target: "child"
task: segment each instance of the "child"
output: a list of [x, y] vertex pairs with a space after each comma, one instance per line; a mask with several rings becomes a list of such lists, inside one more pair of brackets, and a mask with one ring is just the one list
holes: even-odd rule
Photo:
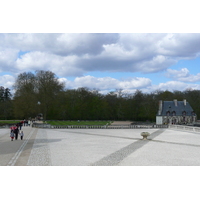
[[14, 131], [12, 129], [10, 133], [11, 141], [13, 141], [14, 137]]
[[23, 137], [24, 135], [23, 131], [20, 131], [21, 140], [23, 140]]

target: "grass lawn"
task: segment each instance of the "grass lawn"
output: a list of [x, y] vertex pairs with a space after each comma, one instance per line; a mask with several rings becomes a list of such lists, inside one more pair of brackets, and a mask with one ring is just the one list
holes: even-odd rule
[[0, 124], [16, 124], [20, 122], [20, 120], [0, 120]]
[[110, 124], [110, 121], [79, 121], [81, 122], [75, 121], [47, 121], [48, 124], [55, 125], [103, 125]]

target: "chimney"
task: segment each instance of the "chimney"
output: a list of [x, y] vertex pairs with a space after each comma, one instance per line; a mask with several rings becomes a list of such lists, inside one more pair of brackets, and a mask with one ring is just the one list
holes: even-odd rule
[[162, 100], [160, 100], [159, 103], [159, 108], [158, 115], [161, 115], [162, 109]]
[[184, 102], [184, 106], [186, 106], [186, 99], [184, 99], [183, 102]]
[[177, 99], [174, 99], [174, 103], [176, 107], [177, 105]]

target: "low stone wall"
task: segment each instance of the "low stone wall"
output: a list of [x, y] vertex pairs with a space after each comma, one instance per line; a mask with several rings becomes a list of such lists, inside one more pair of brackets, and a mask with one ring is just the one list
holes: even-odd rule
[[98, 125], [54, 125], [38, 123], [35, 123], [31, 126], [38, 128], [43, 128], [60, 129], [137, 129], [141, 128], [143, 129], [160, 128], [168, 128], [168, 125], [102, 125], [104, 126]]
[[16, 125], [17, 124], [3, 124], [5, 125], [1, 125], [0, 128], [9, 128]]
[[184, 131], [199, 132], [200, 134], [200, 128], [198, 127], [190, 126], [176, 125], [169, 125], [169, 128], [172, 129], [182, 130]]
[[34, 123], [33, 122], [32, 127], [39, 128], [51, 128], [51, 125], [50, 124], [38, 123]]

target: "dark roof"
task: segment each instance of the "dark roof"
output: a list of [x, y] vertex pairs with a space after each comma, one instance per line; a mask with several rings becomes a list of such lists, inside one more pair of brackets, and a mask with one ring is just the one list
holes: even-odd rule
[[184, 111], [186, 112], [186, 116], [190, 116], [194, 115], [194, 111], [188, 102], [187, 101], [185, 106], [183, 101], [177, 101], [177, 105], [176, 107], [174, 101], [163, 101], [162, 104], [162, 109], [161, 114], [162, 116], [166, 116], [168, 114], [166, 114], [169, 110], [170, 114], [168, 115], [172, 115], [173, 111], [175, 111], [177, 117], [178, 116], [182, 116]]

